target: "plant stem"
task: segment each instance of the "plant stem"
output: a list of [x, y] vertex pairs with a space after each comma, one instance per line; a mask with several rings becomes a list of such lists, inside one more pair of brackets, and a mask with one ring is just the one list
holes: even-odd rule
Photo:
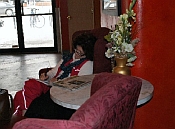
[[131, 11], [135, 4], [137, 0], [131, 0], [130, 6], [129, 7], [129, 11]]

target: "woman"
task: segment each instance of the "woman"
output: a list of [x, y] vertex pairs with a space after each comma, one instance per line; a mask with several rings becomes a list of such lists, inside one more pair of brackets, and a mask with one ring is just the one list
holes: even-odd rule
[[[51, 83], [57, 80], [65, 78], [70, 76], [79, 75], [79, 76], [84, 75], [88, 75], [93, 73], [93, 60], [94, 46], [96, 39], [93, 35], [89, 34], [82, 34], [78, 36], [73, 40], [73, 46], [75, 51], [73, 54], [69, 54], [63, 57], [57, 65], [52, 69], [46, 73], [41, 73], [40, 78], [40, 80], [44, 81], [48, 80], [47, 81]], [[17, 92], [14, 98], [14, 104], [15, 110], [14, 114], [21, 115], [29, 117], [51, 118], [62, 118], [62, 117], [60, 117], [60, 111], [59, 111], [57, 115], [55, 112], [59, 110], [62, 110], [61, 111], [65, 110], [64, 108], [54, 103], [50, 98], [50, 93], [49, 91], [50, 87], [40, 82], [33, 79], [29, 79], [31, 80], [26, 81], [23, 89], [22, 90]], [[75, 111], [71, 109], [65, 119], [69, 119], [67, 118]], [[43, 111], [38, 108], [42, 107]], [[53, 111], [49, 113], [48, 111]], [[64, 115], [63, 118], [64, 119]]]

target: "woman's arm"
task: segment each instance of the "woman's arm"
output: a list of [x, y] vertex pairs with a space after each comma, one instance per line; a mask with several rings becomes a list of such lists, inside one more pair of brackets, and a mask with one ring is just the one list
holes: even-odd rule
[[88, 61], [80, 68], [80, 72], [78, 74], [79, 76], [84, 75], [88, 75], [93, 74], [93, 61]]
[[58, 69], [62, 63], [63, 61], [63, 59], [61, 59], [56, 66], [49, 71], [47, 72], [47, 76], [49, 76], [49, 80], [55, 76], [58, 70]]

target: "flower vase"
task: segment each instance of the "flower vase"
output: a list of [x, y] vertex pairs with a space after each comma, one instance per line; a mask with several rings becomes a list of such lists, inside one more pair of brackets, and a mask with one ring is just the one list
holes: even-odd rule
[[113, 67], [113, 71], [111, 72], [116, 73], [117, 73], [125, 75], [131, 75], [131, 71], [129, 67], [127, 66], [126, 65], [127, 61], [127, 57], [115, 57], [116, 65], [117, 66]]

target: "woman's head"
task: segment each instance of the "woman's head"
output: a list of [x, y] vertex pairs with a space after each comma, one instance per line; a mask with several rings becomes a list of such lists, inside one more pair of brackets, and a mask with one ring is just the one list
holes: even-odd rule
[[76, 37], [73, 41], [73, 45], [75, 52], [76, 56], [80, 57], [78, 58], [85, 57], [90, 60], [93, 60], [94, 51], [94, 47], [96, 40], [96, 36], [95, 38], [92, 34], [86, 33], [84, 33]]

